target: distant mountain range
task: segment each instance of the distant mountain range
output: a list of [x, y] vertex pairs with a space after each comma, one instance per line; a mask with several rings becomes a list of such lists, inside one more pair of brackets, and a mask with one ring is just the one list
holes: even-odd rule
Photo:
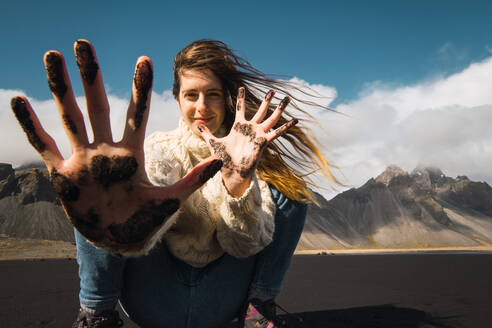
[[[445, 176], [439, 168], [418, 167], [410, 174], [395, 166], [389, 166], [384, 172], [359, 188], [345, 191], [328, 202], [321, 194], [316, 194], [320, 207], [310, 204], [305, 228], [299, 244], [299, 249], [397, 248], [492, 245], [492, 189], [487, 183], [470, 181], [466, 176], [452, 178]], [[37, 164], [15, 169], [9, 164], [0, 164], [0, 234], [20, 238], [73, 241], [73, 231], [49, 182], [47, 169]]]
[[310, 206], [308, 210], [308, 219], [299, 245], [300, 249], [391, 248], [418, 248], [460, 246], [492, 246], [492, 189], [487, 183], [470, 181], [465, 175], [454, 178], [446, 177], [440, 169], [429, 167], [418, 167], [409, 174], [397, 166], [390, 166], [378, 177], [370, 179], [361, 188], [347, 190], [328, 201], [318, 194], [317, 198], [322, 207]]

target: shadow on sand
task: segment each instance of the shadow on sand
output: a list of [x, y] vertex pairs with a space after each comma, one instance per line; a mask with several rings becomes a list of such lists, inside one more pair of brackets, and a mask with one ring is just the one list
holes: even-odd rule
[[463, 326], [457, 321], [458, 317], [436, 318], [425, 312], [417, 309], [398, 307], [391, 305], [380, 305], [374, 306], [352, 308], [336, 310], [330, 310], [296, 313], [299, 316], [304, 320], [304, 327], [315, 328], [407, 328], [457, 328]]

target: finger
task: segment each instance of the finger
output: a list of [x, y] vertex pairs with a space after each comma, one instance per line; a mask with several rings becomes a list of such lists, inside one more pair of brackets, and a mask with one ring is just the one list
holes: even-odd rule
[[44, 61], [47, 73], [48, 83], [54, 97], [66, 134], [73, 149], [89, 144], [82, 114], [76, 102], [66, 68], [63, 56], [58, 51], [48, 51], [44, 57]]
[[211, 139], [215, 139], [215, 137], [211, 131], [210, 131], [206, 125], [200, 125], [196, 127], [207, 144], [208, 144]]
[[25, 133], [30, 143], [41, 156], [50, 171], [54, 168], [58, 167], [63, 160], [56, 144], [49, 134], [44, 130], [39, 121], [31, 106], [26, 98], [21, 96], [18, 96], [11, 99], [11, 107], [18, 121]]
[[177, 198], [181, 201], [186, 200], [190, 195], [204, 184], [220, 170], [222, 166], [222, 160], [215, 156], [211, 156], [199, 163], [179, 181], [163, 190], [160, 195], [161, 198], [168, 198], [170, 197]]
[[271, 100], [275, 94], [275, 90], [271, 90], [266, 94], [265, 98], [262, 103], [258, 110], [252, 119], [252, 121], [257, 123], [261, 123], [265, 116], [270, 105], [271, 101]]
[[270, 117], [265, 120], [261, 125], [264, 129], [264, 131], [267, 131], [274, 127], [278, 120], [281, 116], [289, 102], [290, 102], [290, 98], [285, 96]]
[[153, 68], [152, 61], [147, 56], [142, 56], [137, 61], [133, 82], [132, 95], [127, 113], [125, 129], [123, 140], [126, 143], [130, 145], [139, 146], [143, 144], [145, 134], [145, 130], [148, 118], [151, 96], [153, 80]]
[[109, 105], [105, 91], [101, 73], [96, 56], [94, 48], [89, 41], [80, 39], [76, 41], [74, 45], [74, 50], [81, 77], [86, 99], [88, 113], [93, 132], [95, 143], [106, 142], [112, 142], [112, 137], [109, 114]]
[[222, 155], [217, 153], [217, 146], [218, 144], [217, 139], [213, 134], [208, 128], [206, 125], [199, 125], [197, 128], [199, 131], [202, 137], [206, 143], [211, 153], [217, 155]]
[[245, 118], [245, 89], [244, 87], [240, 87], [238, 90], [238, 94], [236, 104], [236, 120], [244, 120]]
[[292, 119], [294, 120], [289, 121], [273, 131], [268, 133], [267, 136], [268, 143], [275, 139], [287, 132], [287, 131], [298, 123], [298, 120], [296, 119]]

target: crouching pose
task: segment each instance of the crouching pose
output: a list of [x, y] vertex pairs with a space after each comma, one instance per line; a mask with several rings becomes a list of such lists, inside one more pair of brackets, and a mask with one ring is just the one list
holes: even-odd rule
[[[228, 327], [234, 320], [238, 326], [265, 327], [302, 327], [302, 320], [295, 316], [277, 316], [275, 298], [281, 292], [282, 284], [305, 221], [307, 203], [315, 200], [304, 177], [306, 172], [323, 171], [331, 177], [329, 166], [299, 122], [286, 109], [291, 99], [294, 86], [261, 73], [219, 41], [199, 40], [185, 47], [175, 56], [173, 93], [182, 116], [176, 129], [170, 132], [154, 132], [144, 140], [153, 79], [153, 68], [149, 57], [139, 57], [134, 75], [133, 88], [122, 141], [113, 141], [109, 119], [109, 107], [94, 49], [87, 40], [75, 42], [75, 51], [84, 87], [94, 140], [89, 142], [81, 113], [75, 101], [62, 55], [54, 50], [45, 55], [48, 80], [73, 151], [69, 159], [63, 159], [54, 141], [44, 130], [25, 97], [12, 98], [12, 109], [32, 144], [40, 154], [49, 169], [52, 183], [75, 230], [80, 282], [80, 311], [73, 327], [119, 327], [122, 323], [115, 308], [118, 301], [131, 319], [141, 327]], [[259, 313], [244, 319], [252, 305]]]

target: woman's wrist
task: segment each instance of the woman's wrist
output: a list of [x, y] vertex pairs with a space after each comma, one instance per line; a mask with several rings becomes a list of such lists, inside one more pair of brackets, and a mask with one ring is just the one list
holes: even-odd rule
[[224, 175], [223, 173], [222, 177], [222, 181], [227, 191], [232, 197], [237, 198], [241, 198], [250, 185], [252, 180], [252, 176], [250, 175], [247, 177], [241, 177], [240, 175], [236, 174]]

